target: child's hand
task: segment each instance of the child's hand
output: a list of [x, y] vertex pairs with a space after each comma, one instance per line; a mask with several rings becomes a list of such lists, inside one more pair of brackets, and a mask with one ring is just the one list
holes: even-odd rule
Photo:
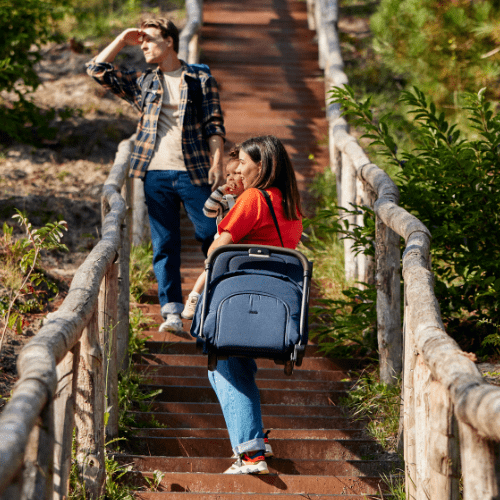
[[224, 194], [226, 194], [229, 188], [229, 185], [227, 184], [225, 184], [221, 186], [220, 185], [219, 190]]

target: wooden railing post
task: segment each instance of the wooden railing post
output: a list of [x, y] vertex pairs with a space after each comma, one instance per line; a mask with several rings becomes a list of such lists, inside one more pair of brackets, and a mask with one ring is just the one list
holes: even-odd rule
[[458, 427], [450, 395], [442, 385], [436, 381], [432, 381], [429, 387], [429, 405], [430, 425], [428, 455], [430, 474], [430, 498], [434, 500], [459, 500], [459, 458]]
[[132, 202], [133, 208], [132, 219], [133, 217], [132, 226], [132, 244], [136, 246], [150, 239], [150, 235], [149, 222], [147, 208], [145, 201], [145, 197], [143, 183], [142, 179], [134, 178], [132, 181]]
[[415, 440], [416, 476], [414, 480], [416, 484], [416, 500], [427, 500], [431, 498], [430, 493], [430, 473], [428, 461], [429, 451], [430, 419], [435, 417], [430, 415], [429, 400], [429, 390], [431, 382], [431, 374], [421, 356], [417, 356], [414, 374], [414, 399], [415, 407], [414, 411], [415, 419]]
[[105, 440], [104, 421], [105, 400], [104, 389], [105, 385], [104, 378], [104, 361], [99, 336], [98, 312], [95, 310], [87, 326], [84, 330], [80, 342], [80, 368], [78, 374], [75, 421], [76, 435], [76, 458], [78, 465], [79, 473], [85, 484], [86, 492], [91, 499], [99, 499], [102, 493], [105, 479], [105, 453], [104, 444]]
[[41, 413], [38, 422], [33, 428], [31, 432], [25, 454], [23, 487], [20, 500], [48, 500], [52, 498], [53, 486], [54, 431], [54, 406], [51, 400], [44, 408]]
[[117, 342], [117, 364], [118, 370], [126, 369], [128, 365], [127, 354], [128, 352], [130, 299], [130, 284], [129, 273], [132, 217], [132, 205], [131, 180], [128, 176], [122, 189], [122, 195], [126, 202], [127, 206], [127, 213], [124, 224], [122, 229], [121, 244], [119, 255], [118, 292], [118, 305], [116, 330]]
[[116, 325], [117, 321], [118, 283], [118, 266], [116, 262], [111, 264], [101, 284], [99, 295], [99, 326], [100, 342], [103, 350], [104, 372], [105, 373], [106, 403], [107, 424], [106, 425], [106, 438], [109, 439], [118, 436], [118, 381], [117, 358], [117, 338]]
[[416, 482], [417, 478], [416, 467], [415, 421], [415, 405], [414, 374], [417, 357], [417, 352], [412, 329], [409, 323], [409, 308], [406, 300], [406, 290], [405, 292], [405, 309], [404, 314], [405, 320], [404, 324], [405, 328], [404, 335], [404, 362], [403, 385], [402, 392], [403, 396], [403, 410], [404, 420], [403, 424], [404, 432], [404, 451], [405, 473], [405, 491], [407, 500], [416, 500]]
[[402, 361], [401, 356], [402, 352], [400, 280], [400, 254], [399, 245], [400, 237], [383, 223], [377, 215], [376, 220], [376, 275], [377, 299], [377, 325], [380, 368], [380, 379], [387, 384], [394, 384], [402, 371]]
[[461, 460], [463, 483], [463, 496], [464, 500], [498, 500], [500, 492], [499, 482], [500, 478], [495, 469], [498, 455], [498, 444], [479, 436], [478, 432], [466, 423], [459, 422], [459, 435]]
[[[369, 284], [373, 284], [375, 281], [375, 263], [373, 257], [362, 252], [356, 256], [357, 264], [357, 280]], [[358, 174], [356, 181], [356, 205], [359, 207], [367, 207], [373, 209], [374, 203], [376, 196], [363, 179]], [[356, 224], [359, 228], [364, 226], [364, 215], [361, 209], [360, 210], [356, 217]]]
[[[342, 192], [341, 196], [342, 202], [342, 208], [352, 211], [353, 207], [352, 205], [356, 203], [356, 173], [352, 161], [348, 155], [344, 153], [342, 155]], [[345, 277], [347, 281], [352, 281], [357, 279], [357, 264], [355, 256], [352, 250], [353, 242], [352, 238], [343, 237], [344, 247]], [[349, 228], [352, 229], [356, 223], [356, 215], [349, 214], [345, 212], [340, 216], [349, 222]]]
[[75, 419], [75, 402], [77, 386], [77, 378], [80, 356], [80, 342], [76, 345], [57, 366], [57, 371], [58, 385], [54, 402], [55, 424], [54, 474], [54, 489], [53, 500], [66, 500], [68, 493], [68, 485], [71, 467], [73, 434]]

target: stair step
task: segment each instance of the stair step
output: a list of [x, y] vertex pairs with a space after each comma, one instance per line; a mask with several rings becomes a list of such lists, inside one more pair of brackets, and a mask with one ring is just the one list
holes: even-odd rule
[[367, 500], [366, 495], [319, 495], [307, 493], [292, 494], [262, 493], [244, 492], [232, 493], [216, 493], [168, 492], [136, 492], [134, 497], [140, 500], [159, 500], [163, 499], [170, 500], [237, 500], [241, 498], [249, 498], [249, 500], [302, 500], [306, 499], [313, 500]]
[[[340, 417], [336, 416], [330, 417], [311, 417], [307, 416], [263, 415], [263, 424], [266, 429], [275, 429], [279, 428], [294, 429], [307, 429], [311, 428], [322, 429], [359, 429], [364, 427], [364, 421], [354, 421], [349, 417]], [[225, 428], [225, 423], [222, 413], [216, 413], [212, 414], [204, 413], [162, 413], [149, 411], [147, 412], [132, 412], [135, 421], [142, 424], [149, 424], [153, 418], [162, 425], [173, 428]]]
[[[304, 390], [292, 391], [294, 390], [286, 391], [275, 389], [260, 389], [261, 404], [304, 405], [319, 405], [338, 404], [341, 398], [346, 396], [346, 391], [330, 390], [320, 391], [314, 390], [308, 391]], [[146, 384], [142, 387], [147, 391], [155, 391], [161, 388], [162, 392], [156, 398], [157, 401], [196, 402], [211, 403], [218, 402], [215, 393], [211, 387], [158, 386], [149, 384]]]
[[[298, 381], [308, 380], [313, 381], [342, 381], [350, 378], [345, 371], [338, 370], [332, 371], [324, 371], [308, 370], [296, 368], [291, 376], [285, 375], [281, 367], [275, 364], [275, 368], [259, 368], [255, 379], [267, 379], [271, 378]], [[161, 365], [141, 364], [135, 364], [136, 370], [142, 372], [146, 377], [149, 373], [157, 375], [184, 377], [193, 376], [202, 379], [207, 377], [208, 370], [206, 364], [202, 366]]]
[[[261, 378], [257, 379], [257, 384], [260, 389], [268, 389], [299, 390], [341, 390], [346, 391], [352, 386], [351, 382], [329, 381], [291, 380], [290, 376], [288, 380], [284, 379], [265, 379]], [[147, 374], [147, 383], [160, 386], [180, 386], [189, 387], [198, 386], [211, 387], [209, 380], [207, 378], [203, 379], [194, 376], [188, 377], [162, 376], [153, 373]]]
[[[165, 490], [174, 492], [223, 493], [243, 493], [251, 491], [255, 493], [279, 493], [285, 491], [291, 493], [342, 494], [375, 494], [379, 492], [378, 486], [381, 481], [379, 477], [329, 476], [317, 476], [277, 475], [273, 474], [265, 475], [235, 475], [198, 473], [198, 474], [167, 472], [163, 477], [160, 484]], [[145, 476], [153, 477], [152, 473], [144, 473]]]
[[[148, 364], [155, 365], [162, 364], [191, 366], [206, 366], [207, 362], [207, 356], [203, 355], [170, 355], [155, 353], [149, 354], [141, 355], [141, 360], [143, 364]], [[333, 371], [355, 369], [359, 367], [359, 363], [354, 360], [335, 360], [323, 358], [309, 357], [305, 356], [300, 367], [295, 366], [294, 370], [335, 370]], [[257, 366], [260, 368], [275, 368], [276, 366], [273, 360], [267, 359], [257, 359]]]
[[[336, 460], [377, 459], [377, 455], [382, 455], [382, 449], [377, 443], [368, 439], [317, 440], [303, 439], [273, 439], [272, 444], [273, 451], [276, 458], [290, 457], [294, 459], [313, 460]], [[190, 438], [178, 437], [171, 438], [142, 436], [129, 438], [128, 446], [137, 454], [167, 456], [208, 457], [230, 457], [232, 453], [228, 438]]]
[[[350, 476], [354, 477], [365, 476], [373, 476], [380, 472], [390, 473], [394, 466], [394, 462], [385, 460], [356, 460], [352, 461], [320, 460], [296, 460], [273, 458], [267, 460], [269, 471], [273, 474], [299, 475]], [[131, 455], [115, 455], [116, 460], [121, 464], [132, 464], [134, 469], [143, 472], [152, 472], [156, 470], [173, 472], [212, 473], [221, 473], [235, 463], [233, 458], [208, 457], [208, 458]]]

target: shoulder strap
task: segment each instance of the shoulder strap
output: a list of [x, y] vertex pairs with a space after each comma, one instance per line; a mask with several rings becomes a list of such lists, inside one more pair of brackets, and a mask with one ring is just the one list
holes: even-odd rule
[[276, 228], [278, 233], [282, 248], [283, 247], [284, 247], [283, 241], [275, 213], [269, 194], [264, 190], [263, 189], [259, 189], [259, 190], [263, 195], [266, 201], [269, 208]]

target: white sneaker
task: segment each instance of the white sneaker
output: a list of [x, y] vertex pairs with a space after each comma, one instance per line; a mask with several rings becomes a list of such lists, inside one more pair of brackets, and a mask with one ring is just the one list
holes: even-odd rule
[[170, 331], [175, 332], [179, 332], [183, 331], [183, 324], [181, 319], [178, 314], [168, 314], [166, 320], [160, 325], [159, 330], [161, 332]]
[[182, 310], [181, 316], [182, 318], [192, 320], [194, 316], [196, 308], [196, 306], [200, 297], [200, 293], [195, 295], [194, 293], [189, 295], [183, 311]]
[[251, 458], [244, 452], [237, 460], [234, 464], [223, 473], [226, 474], [269, 474], [267, 464], [262, 454], [257, 454]]

